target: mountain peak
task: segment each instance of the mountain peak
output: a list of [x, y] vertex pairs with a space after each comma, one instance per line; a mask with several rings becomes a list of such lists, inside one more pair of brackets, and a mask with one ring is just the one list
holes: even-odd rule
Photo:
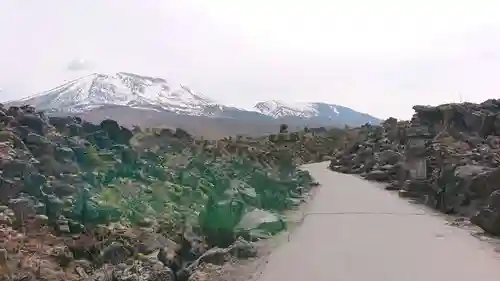
[[358, 112], [343, 106], [321, 102], [301, 102], [293, 103], [276, 100], [269, 100], [271, 101], [260, 102], [255, 105], [254, 109], [261, 113], [272, 117], [276, 119], [283, 118], [293, 118], [314, 120], [319, 121], [322, 123], [337, 123], [355, 124], [360, 125], [368, 122], [375, 124], [380, 122], [380, 120], [370, 115]]
[[[273, 120], [289, 124], [333, 126], [341, 126], [345, 124], [356, 126], [369, 122], [374, 123], [381, 122], [376, 118], [339, 105], [318, 102], [306, 103], [302, 102], [293, 103], [276, 100], [260, 102], [255, 105], [253, 110], [246, 110], [221, 104], [194, 91], [184, 84], [173, 87], [163, 78], [142, 75], [126, 72], [118, 72], [116, 73], [95, 73], [70, 81], [51, 89], [17, 101], [9, 102], [13, 105], [28, 104], [47, 112], [92, 115], [92, 112], [118, 111], [125, 115], [129, 115], [133, 111], [141, 110], [138, 116], [152, 116], [141, 111], [147, 110], [159, 113], [173, 113], [181, 115], [222, 118], [250, 122], [273, 122]], [[165, 122], [163, 116], [159, 122]]]
[[321, 115], [330, 115], [334, 118], [340, 114], [337, 108], [338, 105], [322, 103], [310, 103], [302, 102], [292, 103], [276, 100], [269, 100], [271, 101], [259, 102], [253, 107], [264, 114], [277, 118], [288, 116], [293, 116], [298, 117], [309, 118]]
[[40, 108], [47, 110], [56, 110], [63, 109], [70, 112], [81, 112], [105, 106], [127, 106], [135, 108], [172, 111], [179, 114], [200, 115], [204, 112], [204, 106], [215, 104], [214, 101], [194, 92], [187, 87], [183, 85], [173, 90], [164, 78], [146, 76], [125, 72], [119, 72], [110, 74], [100, 73], [94, 73], [68, 82], [47, 91], [22, 99], [20, 102], [34, 104]]

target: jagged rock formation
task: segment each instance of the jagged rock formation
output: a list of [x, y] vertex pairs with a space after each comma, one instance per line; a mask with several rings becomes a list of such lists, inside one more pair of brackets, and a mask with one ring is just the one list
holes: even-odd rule
[[353, 137], [348, 141], [349, 145], [338, 151], [330, 166], [332, 170], [348, 173], [359, 174], [367, 179], [390, 183], [386, 189], [398, 190], [400, 196], [416, 198], [443, 212], [470, 216], [472, 222], [491, 234], [500, 235], [500, 204], [498, 198], [500, 193], [498, 183], [500, 179], [500, 100], [488, 100], [480, 104], [465, 103], [459, 104], [447, 104], [434, 107], [430, 106], [414, 106], [415, 114], [410, 121], [398, 121], [392, 117], [379, 126], [364, 126], [350, 132]]
[[[183, 130], [145, 130], [138, 128], [130, 130], [109, 119], [96, 125], [75, 117], [48, 116], [30, 106], [8, 107], [0, 106], [0, 277], [16, 280], [149, 280], [195, 280], [198, 265], [206, 263], [218, 264], [233, 257], [248, 257], [255, 254], [250, 241], [272, 235], [286, 227], [279, 213], [301, 203], [302, 197], [314, 183], [308, 174], [295, 168], [296, 164], [319, 159], [331, 153], [324, 145], [335, 140], [306, 132], [299, 137], [285, 132], [275, 137], [255, 139], [243, 137], [225, 139], [213, 142], [196, 139]], [[316, 150], [314, 158], [307, 156]]]

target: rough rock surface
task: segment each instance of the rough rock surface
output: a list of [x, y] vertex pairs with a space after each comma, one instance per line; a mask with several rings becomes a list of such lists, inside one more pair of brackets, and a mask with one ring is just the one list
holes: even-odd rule
[[337, 151], [330, 165], [330, 169], [344, 173], [359, 174], [366, 179], [388, 183], [387, 189], [397, 190], [402, 197], [415, 198], [445, 213], [462, 215], [472, 217], [471, 221], [489, 233], [500, 236], [500, 206], [498, 202], [500, 184], [500, 100], [488, 100], [480, 104], [465, 103], [457, 104], [446, 104], [438, 106], [414, 106], [415, 113], [410, 121], [399, 121], [391, 117], [379, 126], [366, 125], [351, 131], [349, 137], [345, 139], [345, 146]]
[[[93, 124], [76, 117], [48, 116], [28, 106], [6, 108], [0, 104], [0, 278], [12, 280], [141, 280], [148, 281], [193, 279], [211, 265], [219, 266], [228, 260], [251, 258], [255, 253], [252, 241], [268, 237], [285, 228], [280, 213], [301, 203], [302, 195], [313, 185], [309, 174], [295, 168], [299, 164], [320, 160], [332, 153], [331, 140], [309, 132], [289, 133], [284, 130], [280, 134], [258, 139], [240, 137], [211, 141], [196, 139], [181, 129], [142, 130], [138, 128], [130, 130], [121, 126], [114, 120], [105, 120], [98, 124]], [[260, 217], [246, 219], [243, 227], [239, 222], [250, 213], [264, 214]]]

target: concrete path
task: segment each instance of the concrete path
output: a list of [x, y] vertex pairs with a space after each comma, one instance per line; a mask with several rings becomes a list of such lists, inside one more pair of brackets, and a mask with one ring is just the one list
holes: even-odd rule
[[350, 176], [328, 171], [326, 162], [305, 166], [322, 185], [308, 208], [308, 213], [303, 224], [292, 234], [291, 241], [286, 243], [273, 253], [259, 281], [450, 281], [500, 281], [500, 261], [491, 245], [485, 243], [474, 237], [466, 230], [446, 225], [446, 221], [442, 217], [399, 198], [396, 194], [383, 190], [375, 184]]

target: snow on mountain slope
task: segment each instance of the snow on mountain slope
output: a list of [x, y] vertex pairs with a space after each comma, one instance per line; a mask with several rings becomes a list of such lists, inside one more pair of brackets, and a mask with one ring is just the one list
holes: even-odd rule
[[69, 82], [52, 89], [18, 101], [23, 103], [30, 104], [40, 109], [64, 111], [78, 113], [105, 106], [126, 106], [139, 109], [146, 109], [158, 111], [164, 110], [185, 115], [208, 115], [216, 109], [222, 110], [214, 101], [194, 92], [182, 84], [178, 89], [172, 89], [165, 79], [143, 76], [122, 72], [112, 74], [92, 74]]
[[[271, 100], [273, 101], [259, 102], [253, 107], [263, 114], [276, 118], [291, 116], [309, 118], [320, 115], [320, 113], [315, 103], [286, 103], [281, 101]], [[335, 106], [332, 105], [331, 109], [334, 114], [337, 115], [339, 114]]]
[[278, 101], [259, 102], [250, 110], [226, 106], [194, 92], [187, 87], [182, 85], [174, 89], [169, 85], [165, 79], [145, 76], [129, 73], [119, 72], [111, 74], [102, 74], [96, 73], [68, 82], [49, 90], [30, 97], [6, 103], [13, 105], [29, 104], [41, 110], [56, 113], [68, 113], [75, 114], [88, 113], [96, 109], [103, 110], [116, 106], [133, 109], [147, 110], [159, 112], [169, 112], [181, 115], [212, 117], [258, 122], [270, 122], [276, 119], [289, 124], [314, 124], [343, 126], [345, 124], [352, 126], [356, 126], [368, 123], [380, 123], [379, 119], [369, 115], [355, 111], [349, 108], [333, 104], [321, 103], [289, 103]]
[[274, 100], [263, 102], [257, 103], [254, 107], [255, 110], [263, 114], [276, 118], [296, 118], [322, 120], [326, 122], [329, 120], [341, 122], [345, 122], [347, 124], [363, 124], [368, 122], [373, 124], [381, 122], [380, 120], [370, 115], [355, 111], [349, 108], [343, 106], [318, 102], [310, 103], [290, 103]]

